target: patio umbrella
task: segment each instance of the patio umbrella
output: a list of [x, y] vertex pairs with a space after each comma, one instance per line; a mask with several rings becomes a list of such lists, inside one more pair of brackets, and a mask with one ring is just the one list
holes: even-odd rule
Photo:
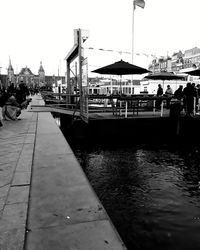
[[158, 73], [150, 74], [144, 77], [145, 79], [158, 80], [181, 80], [185, 78], [182, 76], [175, 75], [174, 73], [170, 72], [160, 72]]
[[185, 72], [184, 73], [194, 76], [200, 76], [200, 68], [192, 70], [191, 71]]
[[116, 75], [123, 75], [140, 74], [148, 73], [151, 72], [146, 69], [129, 63], [122, 60], [119, 61], [114, 63], [103, 67], [95, 70], [91, 72], [103, 74]]
[[169, 72], [159, 72], [157, 73], [153, 73], [148, 75], [144, 77], [145, 79], [158, 80], [162, 80], [163, 82], [163, 89], [164, 87], [164, 81], [167, 80], [183, 80], [184, 78], [183, 76], [179, 76], [174, 74], [175, 73]]
[[[114, 63], [97, 69], [91, 72], [102, 74], [117, 75], [121, 76], [124, 75], [140, 74], [149, 73], [150, 71], [146, 69], [129, 63], [122, 60], [119, 61]], [[120, 89], [121, 87], [121, 80], [120, 82]]]

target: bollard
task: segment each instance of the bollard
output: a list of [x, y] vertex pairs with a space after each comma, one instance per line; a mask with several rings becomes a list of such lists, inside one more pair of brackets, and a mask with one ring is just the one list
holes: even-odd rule
[[176, 136], [177, 135], [179, 135], [180, 131], [180, 121], [179, 117], [180, 119], [181, 107], [181, 101], [176, 99], [173, 99], [170, 104], [170, 116], [172, 125], [174, 128]]

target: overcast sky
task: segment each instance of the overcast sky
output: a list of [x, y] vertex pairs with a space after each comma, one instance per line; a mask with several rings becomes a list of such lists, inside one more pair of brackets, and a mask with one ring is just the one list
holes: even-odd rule
[[[132, 44], [132, 12], [133, 0], [34, 0], [1, 0], [0, 9], [1, 9], [0, 22], [1, 35], [0, 40], [0, 67], [2, 67], [1, 73], [6, 73], [10, 57], [15, 73], [19, 72], [21, 68], [26, 66], [30, 68], [33, 73], [37, 74], [41, 60], [46, 74], [47, 75], [58, 75], [58, 69], [63, 76], [66, 69], [64, 58], [73, 46], [74, 39], [72, 30], [80, 28], [89, 30], [90, 36], [85, 45], [88, 48], [92, 46], [93, 50], [86, 49], [86, 54], [89, 64], [89, 71], [96, 68], [121, 59], [131, 62], [131, 54], [123, 53], [119, 53], [116, 51], [131, 52]], [[198, 27], [200, 20], [200, 0], [145, 0], [146, 5], [144, 9], [137, 7], [134, 16], [134, 52], [138, 54], [134, 56], [134, 63], [140, 66], [147, 67], [150, 61], [153, 59], [151, 55], [170, 55], [174, 52], [180, 50], [184, 51], [193, 47], [200, 46], [200, 33]], [[109, 52], [105, 50], [113, 50], [113, 52]]]

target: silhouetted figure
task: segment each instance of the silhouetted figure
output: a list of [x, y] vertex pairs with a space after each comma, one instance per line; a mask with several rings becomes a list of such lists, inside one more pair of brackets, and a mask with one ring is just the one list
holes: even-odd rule
[[29, 91], [26, 85], [22, 82], [19, 84], [19, 86], [16, 91], [16, 98], [18, 103], [20, 104], [24, 102], [25, 100], [26, 102], [26, 98], [29, 94]]
[[183, 91], [184, 99], [184, 105], [186, 110], [186, 114], [189, 116], [193, 113], [194, 107], [194, 97], [198, 96], [197, 95], [196, 89], [194, 87], [190, 82], [188, 82], [186, 87], [185, 87]]
[[4, 120], [17, 120], [19, 115], [21, 114], [21, 107], [19, 103], [17, 101], [15, 95], [15, 93], [11, 93], [10, 92], [9, 97], [5, 103], [2, 109], [2, 115]]
[[197, 107], [197, 111], [199, 111], [200, 109], [200, 84], [197, 84], [196, 88], [197, 90], [197, 103], [196, 101]]
[[[163, 95], [163, 87], [162, 89], [161, 84], [158, 84], [158, 87], [156, 96], [159, 97]], [[156, 103], [155, 104], [157, 109], [159, 109], [162, 102], [162, 100], [156, 100]]]
[[183, 87], [181, 84], [178, 89], [174, 92], [174, 97], [178, 99], [179, 100], [181, 100], [183, 97]]
[[[170, 98], [171, 97], [173, 96], [173, 92], [171, 87], [169, 86], [171, 85], [167, 85], [167, 88], [165, 92], [165, 96]], [[168, 99], [167, 101], [166, 99], [166, 105], [168, 109], [170, 106], [170, 99]]]
[[11, 83], [7, 89], [7, 92], [11, 94], [11, 93], [15, 93], [16, 91], [16, 87], [15, 89], [14, 83]]

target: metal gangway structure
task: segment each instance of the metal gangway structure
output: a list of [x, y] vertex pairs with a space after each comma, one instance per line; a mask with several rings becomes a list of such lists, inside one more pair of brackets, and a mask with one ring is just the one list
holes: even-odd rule
[[[170, 103], [172, 104], [177, 103], [177, 107], [182, 105], [181, 101], [177, 100], [172, 97], [150, 95], [146, 94], [132, 95], [125, 95], [121, 94], [115, 95], [112, 93], [108, 95], [89, 94], [88, 67], [88, 58], [84, 56], [85, 41], [89, 38], [89, 34], [88, 30], [76, 29], [74, 31], [74, 45], [65, 58], [66, 62], [66, 84], [67, 88], [65, 93], [56, 93], [44, 91], [41, 92], [45, 105], [38, 107], [32, 105], [32, 109], [35, 109], [43, 111], [48, 111], [66, 114], [70, 115], [74, 118], [78, 118], [82, 120], [86, 123], [91, 119], [99, 118], [104, 119], [135, 118], [139, 116], [152, 117], [165, 117], [170, 115]], [[196, 115], [197, 100], [194, 97], [193, 108], [193, 115]], [[75, 62], [75, 72], [73, 72], [71, 65], [74, 60]], [[70, 73], [74, 74], [75, 84], [71, 79]], [[76, 92], [74, 90], [76, 86]]]
[[[88, 95], [88, 119], [95, 119], [95, 117], [106, 119], [111, 118], [115, 119], [130, 118], [137, 118], [138, 116], [151, 117], [164, 117], [169, 116], [170, 109], [167, 105], [167, 101], [172, 103], [174, 101], [172, 97], [167, 97], [165, 96], [159, 97], [152, 95], [133, 95], [129, 96], [115, 95]], [[41, 92], [42, 97], [44, 101], [45, 105], [42, 106], [32, 105], [32, 109], [43, 111], [48, 111], [66, 114], [70, 115], [77, 118], [77, 117], [81, 119], [80, 111], [81, 107], [81, 101], [80, 95], [69, 95], [64, 93], [60, 94], [51, 92]], [[71, 99], [71, 104], [66, 100]], [[196, 106], [196, 100], [194, 100], [194, 106]]]

